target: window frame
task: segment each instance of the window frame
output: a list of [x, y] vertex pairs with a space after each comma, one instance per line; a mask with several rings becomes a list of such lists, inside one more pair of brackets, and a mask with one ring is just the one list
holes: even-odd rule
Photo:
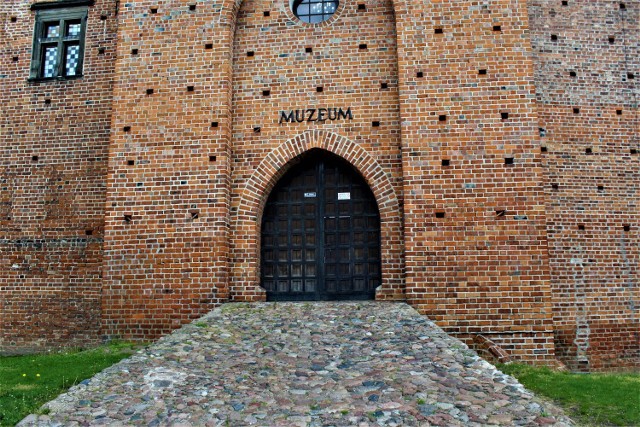
[[[38, 3], [32, 5], [30, 9], [36, 11], [29, 81], [69, 80], [83, 77], [84, 53], [88, 15], [88, 6], [93, 5], [93, 0], [65, 0], [56, 2]], [[55, 75], [45, 78], [43, 69], [45, 58], [45, 49], [52, 46], [56, 46], [57, 61]], [[67, 75], [66, 64], [66, 46], [78, 44], [78, 62], [75, 75]], [[80, 33], [76, 36], [65, 36], [67, 25], [72, 21], [80, 21]], [[59, 35], [54, 38], [46, 38], [44, 32], [48, 26], [53, 23], [59, 25]]]
[[[340, 0], [293, 0], [291, 3], [291, 10], [296, 18], [305, 24], [316, 25], [322, 24], [332, 18], [338, 10], [341, 3]], [[324, 13], [324, 5], [328, 3], [335, 3], [335, 8], [332, 13]], [[311, 6], [317, 4], [322, 4], [322, 13], [311, 13]], [[303, 5], [307, 5], [309, 9], [309, 13], [299, 13], [298, 8]], [[322, 18], [317, 22], [312, 22], [310, 18], [314, 16], [318, 16]], [[306, 1], [309, 3], [304, 3]]]

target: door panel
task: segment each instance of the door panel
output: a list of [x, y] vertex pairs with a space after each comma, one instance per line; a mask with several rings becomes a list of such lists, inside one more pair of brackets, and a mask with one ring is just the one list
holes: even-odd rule
[[373, 299], [376, 287], [381, 283], [380, 262], [380, 222], [377, 206], [368, 185], [350, 165], [337, 157], [315, 153], [288, 172], [273, 190], [265, 207], [262, 224], [261, 271], [262, 286], [267, 290], [267, 300], [306, 300]]

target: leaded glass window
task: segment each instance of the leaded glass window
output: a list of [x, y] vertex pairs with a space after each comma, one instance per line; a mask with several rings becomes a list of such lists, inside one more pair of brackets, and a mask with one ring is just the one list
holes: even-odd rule
[[336, 12], [338, 5], [338, 0], [295, 0], [293, 3], [293, 11], [296, 17], [297, 17], [302, 21], [308, 23], [320, 23], [327, 20]]
[[37, 10], [31, 71], [31, 79], [68, 78], [82, 76], [82, 69], [86, 20], [87, 16], [87, 7], [56, 8], [56, 2], [50, 3], [41, 3], [33, 5], [32, 9]]

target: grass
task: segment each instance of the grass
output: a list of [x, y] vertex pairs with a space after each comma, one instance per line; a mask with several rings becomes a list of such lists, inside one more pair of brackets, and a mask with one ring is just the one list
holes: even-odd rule
[[640, 426], [640, 373], [577, 374], [566, 372], [554, 371], [545, 367], [535, 367], [521, 364], [499, 365], [502, 371], [515, 377], [530, 390], [542, 396], [552, 399], [565, 409], [566, 414], [582, 425], [607, 426]]
[[13, 426], [28, 414], [38, 412], [41, 405], [52, 399], [72, 386], [130, 355], [137, 349], [133, 344], [115, 343], [94, 349], [69, 351], [57, 353], [33, 355], [0, 357], [0, 426]]

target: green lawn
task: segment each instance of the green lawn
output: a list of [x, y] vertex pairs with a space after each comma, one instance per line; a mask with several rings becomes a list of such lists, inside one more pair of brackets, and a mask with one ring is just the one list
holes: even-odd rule
[[66, 390], [73, 385], [89, 377], [124, 358], [129, 356], [136, 350], [133, 345], [120, 343], [89, 350], [36, 355], [0, 357], [0, 426], [13, 426], [28, 414], [37, 412], [40, 406]]
[[519, 364], [499, 365], [502, 371], [515, 377], [530, 390], [540, 395], [551, 399], [564, 408], [566, 413], [577, 422], [583, 425], [608, 426], [612, 425], [623, 426], [640, 426], [640, 373], [616, 374], [577, 374], [556, 371], [543, 367], [535, 367]]

